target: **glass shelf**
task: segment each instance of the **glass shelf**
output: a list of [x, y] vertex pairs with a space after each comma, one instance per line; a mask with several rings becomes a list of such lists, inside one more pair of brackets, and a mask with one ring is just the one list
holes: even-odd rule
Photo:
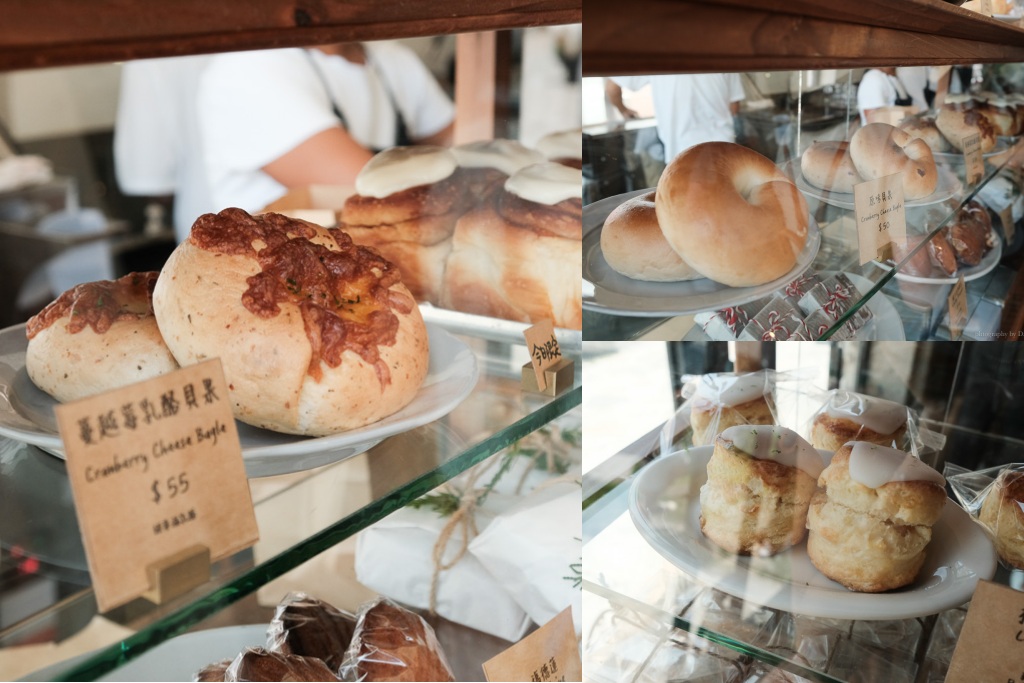
[[[521, 366], [529, 360], [524, 346], [462, 337], [478, 356], [482, 376], [470, 396], [448, 415], [432, 423], [391, 438], [358, 456], [314, 470], [250, 481], [261, 538], [257, 546], [213, 565], [211, 581], [176, 600], [158, 606], [139, 599], [104, 616], [137, 631], [134, 635], [108, 647], [57, 676], [56, 680], [93, 680], [169, 638], [182, 633], [288, 571], [346, 539], [581, 404], [582, 376], [577, 364], [574, 386], [556, 398], [524, 393], [520, 388]], [[13, 537], [20, 558], [33, 557], [38, 575], [57, 574], [67, 588], [62, 599], [0, 632], [0, 649], [73, 634], [96, 614], [63, 462], [33, 447], [8, 441], [0, 444], [0, 500], [9, 503], [7, 492], [22, 492], [18, 499], [21, 522], [13, 530], [0, 528], [0, 545], [10, 554]], [[17, 589], [24, 573], [0, 571], [0, 593]], [[44, 529], [35, 539], [47, 547], [27, 548], [19, 529]], [[37, 483], [35, 488], [25, 486], [27, 476]], [[280, 519], [290, 520], [282, 532]]]

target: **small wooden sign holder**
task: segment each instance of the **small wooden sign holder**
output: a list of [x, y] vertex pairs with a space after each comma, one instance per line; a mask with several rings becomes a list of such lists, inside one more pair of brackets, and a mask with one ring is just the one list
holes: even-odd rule
[[546, 386], [542, 391], [538, 386], [535, 371], [531, 362], [525, 363], [522, 367], [522, 387], [524, 391], [555, 397], [574, 385], [574, 364], [570, 359], [562, 358], [553, 365], [544, 370]]
[[182, 550], [156, 563], [150, 564], [147, 568], [151, 588], [143, 594], [144, 598], [158, 605], [178, 597], [208, 581], [211, 575], [210, 568], [211, 561], [209, 548], [204, 545], [196, 544]]

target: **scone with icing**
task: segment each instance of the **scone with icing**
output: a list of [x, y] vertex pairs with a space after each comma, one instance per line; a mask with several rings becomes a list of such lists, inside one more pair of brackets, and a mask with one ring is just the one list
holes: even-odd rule
[[756, 372], [740, 375], [725, 373], [716, 373], [704, 375], [698, 380], [696, 392], [693, 397], [690, 415], [694, 445], [708, 445], [714, 442], [715, 437], [729, 427], [736, 425], [771, 425], [775, 421], [767, 400], [767, 395], [771, 391], [765, 372]]
[[882, 592], [905, 586], [915, 580], [925, 560], [926, 549], [932, 537], [932, 527], [940, 517], [946, 501], [945, 481], [941, 474], [912, 455], [902, 451], [866, 442], [851, 442], [840, 448], [818, 479], [819, 490], [812, 499], [807, 521], [809, 531], [807, 549], [812, 562], [823, 574], [851, 590], [862, 592]]
[[801, 541], [805, 535], [808, 506], [816, 489], [816, 480], [823, 470], [824, 464], [820, 454], [794, 431], [783, 427], [767, 425], [737, 425], [728, 428], [717, 437], [713, 454], [707, 466], [708, 478], [700, 493], [700, 526], [705, 536], [721, 548], [733, 553], [766, 556], [775, 554]]
[[843, 390], [834, 390], [814, 419], [812, 428], [811, 441], [816, 448], [835, 451], [850, 441], [864, 441], [884, 446], [901, 446], [906, 432], [909, 413], [909, 409], [902, 404]]

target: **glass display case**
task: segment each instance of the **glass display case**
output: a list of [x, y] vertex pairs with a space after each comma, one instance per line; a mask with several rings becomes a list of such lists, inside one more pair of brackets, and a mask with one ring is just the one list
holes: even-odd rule
[[[527, 392], [522, 387], [522, 365], [530, 360], [519, 330], [498, 321], [441, 316], [434, 324], [450, 329], [475, 355], [480, 378], [466, 399], [447, 415], [387, 439], [360, 454], [330, 464], [250, 481], [261, 538], [259, 545], [212, 564], [210, 581], [160, 605], [140, 599], [101, 615], [97, 611], [64, 463], [44, 450], [6, 438], [0, 440], [0, 659], [15, 668], [0, 669], [6, 677], [29, 673], [18, 661], [49, 665], [36, 675], [47, 680], [90, 680], [141, 675], [123, 667], [184, 632], [260, 622], [253, 645], [258, 645], [284, 582], [271, 583], [296, 570], [326, 584], [357, 585], [351, 570], [326, 563], [324, 558], [344, 546], [350, 555], [358, 533], [472, 469], [498, 468], [518, 442], [550, 430], [552, 422], [577, 421], [582, 395], [579, 336], [560, 336], [564, 356], [576, 365], [575, 380], [553, 397]], [[74, 3], [54, 2], [7, 12], [0, 33], [0, 77], [42, 67], [70, 67], [69, 82], [74, 83], [79, 65], [144, 58], [355, 41], [449, 37], [453, 52], [449, 68], [460, 74], [454, 93], [456, 141], [511, 136], [525, 119], [509, 113], [520, 106], [520, 82], [512, 82], [513, 29], [550, 27], [581, 22], [579, 2], [523, 3], [356, 8], [344, 3], [303, 8], [277, 3], [179, 4], [175, 8], [116, 3], [87, 8]], [[45, 240], [0, 226], [4, 257], [17, 267], [4, 266], [2, 327], [24, 319], [28, 310], [11, 305], [30, 270], [77, 241], [66, 239]], [[515, 638], [500, 638], [431, 616], [442, 643], [457, 652], [451, 664], [461, 679], [479, 679], [481, 662], [508, 647]], [[129, 232], [134, 242], [124, 249], [147, 248], [142, 261], [160, 264], [174, 244], [166, 232], [154, 240], [138, 220], [100, 237]], [[82, 184], [82, 205], [109, 208], [111, 175]], [[111, 111], [116, 105], [116, 90], [99, 90], [93, 100]], [[57, 178], [51, 210], [66, 209], [62, 178]], [[574, 75], [571, 45], [564, 53], [566, 74]], [[91, 625], [103, 621], [102, 635], [93, 640]], [[41, 143], [21, 151], [47, 152]], [[62, 653], [80, 655], [64, 664]], [[59, 646], [77, 641], [74, 651]], [[87, 139], [82, 145], [110, 144]]]
[[[1017, 334], [1016, 308], [1022, 207], [1017, 135], [998, 125], [988, 132], [987, 107], [1018, 110], [1012, 101], [1024, 88], [1014, 67], [1021, 29], [1013, 16], [998, 20], [944, 3], [921, 1], [901, 7], [896, 16], [866, 8], [854, 15], [834, 3], [782, 8], [755, 2], [685, 4], [671, 10], [655, 2], [624, 18], [608, 3], [596, 3], [588, 21], [584, 94], [585, 126], [584, 313], [586, 339], [731, 340], [735, 339], [930, 340], [998, 340]], [[620, 235], [638, 229], [641, 207], [649, 208], [664, 236], [656, 245], [672, 263], [645, 262], [617, 245]], [[741, 180], [728, 160], [734, 155], [784, 183], [791, 216], [780, 223], [779, 205], [767, 206], [756, 194], [764, 181]], [[968, 110], [987, 141], [968, 178], [964, 152], [950, 121]], [[918, 159], [905, 167], [877, 165], [881, 152], [869, 142], [876, 134]], [[904, 171], [904, 199], [891, 215], [885, 190], [868, 183]], [[871, 105], [879, 78], [894, 83], [905, 107], [883, 99]], [[948, 302], [961, 277], [965, 288], [954, 295], [956, 316], [951, 333]], [[956, 65], [936, 45], [962, 48]], [[906, 236], [888, 237], [889, 228], [905, 218]], [[662, 183], [662, 191], [646, 205], [639, 199]], [[913, 187], [912, 175], [928, 176], [927, 187]], [[608, 216], [624, 203], [636, 210]], [[864, 206], [855, 207], [856, 185]], [[787, 30], [803, 37], [787, 42]], [[914, 39], [927, 34], [927, 48]], [[827, 171], [817, 165], [827, 155]]]
[[[988, 531], [975, 521], [979, 501], [959, 488], [965, 472], [990, 484], [995, 473], [1021, 460], [1024, 443], [1012, 417], [1020, 409], [1016, 390], [1023, 380], [1019, 355], [1008, 346], [950, 343], [681, 343], [637, 342], [607, 345], [583, 358], [588, 380], [586, 411], [589, 425], [584, 456], [584, 663], [587, 680], [688, 680], [943, 681], [979, 578], [1020, 589], [1021, 571], [997, 557]], [[965, 526], [956, 530], [936, 522], [924, 568], [916, 580], [898, 591], [860, 594], [826, 580], [806, 560], [805, 541], [768, 558], [739, 557], [713, 546], [696, 524], [711, 446], [694, 446], [689, 383], [712, 372], [751, 372], [759, 368], [774, 372], [779, 423], [811, 439], [812, 418], [835, 390], [886, 399], [911, 410], [927, 445], [917, 451], [921, 459], [946, 475], [950, 497], [942, 514], [959, 517]], [[634, 402], [646, 405], [644, 413], [628, 407]]]

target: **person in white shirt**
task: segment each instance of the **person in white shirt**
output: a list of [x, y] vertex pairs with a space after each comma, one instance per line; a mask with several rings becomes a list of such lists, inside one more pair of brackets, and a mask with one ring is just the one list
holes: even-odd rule
[[255, 212], [284, 195], [289, 188], [315, 184], [352, 185], [357, 174], [376, 151], [397, 145], [418, 144], [451, 144], [454, 107], [435, 79], [412, 51], [395, 43], [348, 43], [307, 49], [295, 48], [226, 54], [215, 56], [201, 78], [198, 96], [199, 118], [206, 172], [213, 201], [220, 209], [232, 206]]
[[199, 79], [211, 58], [204, 55], [131, 61], [123, 65], [114, 135], [115, 173], [119, 187], [124, 194], [160, 198], [173, 195], [173, 222], [178, 241], [186, 238], [197, 216], [215, 209], [208, 190], [200, 141], [196, 102]]
[[[739, 112], [739, 104], [745, 97], [739, 74], [683, 74], [670, 75], [615, 77], [611, 79], [618, 87], [636, 91], [650, 82], [658, 135], [665, 149], [665, 160], [669, 161], [686, 149], [701, 142], [716, 141], [735, 142], [734, 116]], [[615, 105], [615, 97], [611, 94], [608, 99]], [[628, 117], [627, 110], [619, 109]], [[621, 95], [617, 101], [621, 105]]]
[[869, 114], [872, 110], [895, 106], [911, 106], [913, 99], [897, 77], [895, 67], [884, 67], [869, 70], [864, 74], [857, 90], [857, 103], [862, 125], [866, 125], [869, 121]]

